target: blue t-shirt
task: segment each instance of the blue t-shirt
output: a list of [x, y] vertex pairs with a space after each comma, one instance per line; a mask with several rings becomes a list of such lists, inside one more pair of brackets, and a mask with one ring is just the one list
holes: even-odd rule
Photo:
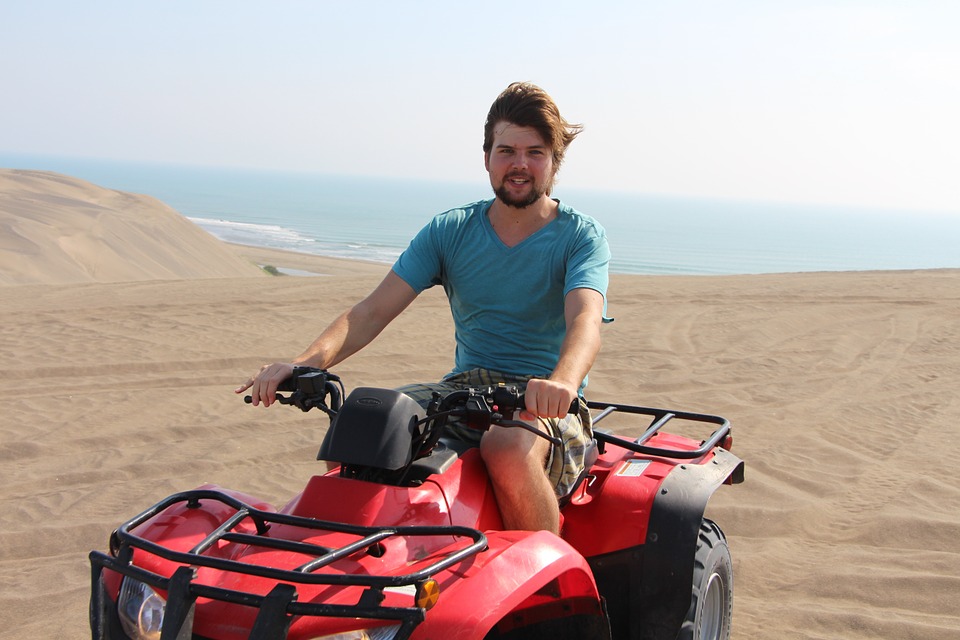
[[393, 271], [418, 293], [434, 285], [442, 285], [446, 291], [455, 325], [456, 350], [453, 374], [480, 367], [513, 375], [548, 376], [556, 366], [565, 332], [564, 297], [575, 288], [592, 288], [606, 297], [610, 254], [604, 230], [595, 220], [561, 203], [555, 219], [514, 247], [507, 247], [496, 234], [487, 216], [493, 199], [478, 202], [440, 214], [419, 232], [393, 266]]

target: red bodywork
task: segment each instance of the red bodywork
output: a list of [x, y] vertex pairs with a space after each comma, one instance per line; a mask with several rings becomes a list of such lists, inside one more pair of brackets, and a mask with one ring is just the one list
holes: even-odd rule
[[[439, 587], [439, 598], [429, 610], [421, 608], [422, 622], [412, 626], [410, 638], [479, 639], [495, 628], [504, 633], [542, 617], [560, 618], [573, 615], [604, 617], [600, 595], [588, 559], [645, 544], [652, 505], [665, 478], [680, 465], [708, 465], [716, 454], [715, 448], [692, 460], [650, 455], [608, 445], [562, 510], [562, 537], [543, 532], [505, 531], [478, 450], [470, 450], [459, 456], [450, 468], [426, 478], [419, 486], [391, 486], [338, 477], [336, 471], [311, 478], [304, 491], [278, 510], [247, 495], [210, 485], [198, 489], [205, 492], [218, 492], [261, 511], [319, 521], [376, 528], [401, 528], [412, 524], [428, 527], [465, 527], [484, 533], [486, 547], [430, 575]], [[296, 584], [296, 602], [349, 607], [365, 604], [381, 609], [416, 609], [414, 583], [372, 590], [369, 586], [323, 583], [330, 576], [407, 576], [475, 542], [470, 538], [443, 532], [439, 535], [392, 535], [303, 573], [308, 579]], [[244, 518], [232, 526], [231, 533], [198, 553], [201, 557], [236, 562], [252, 569], [253, 573], [205, 566], [196, 569], [192, 584], [264, 597], [279, 583], [275, 577], [255, 575], [258, 566], [293, 572], [318, 558], [315, 551], [271, 547], [251, 543], [251, 539], [302, 542], [328, 549], [341, 549], [357, 541], [362, 535], [273, 522], [258, 529], [255, 518]], [[131, 526], [128, 534], [174, 552], [195, 554], [197, 546], [237, 513], [237, 508], [213, 498], [177, 503]], [[195, 635], [223, 640], [248, 637], [260, 611], [256, 608], [201, 596], [196, 598], [192, 630]], [[102, 595], [115, 603], [120, 585], [120, 575], [111, 569], [126, 563], [167, 579], [187, 563], [132, 544], [124, 556], [103, 560]], [[399, 624], [394, 620], [328, 615], [291, 615], [287, 638], [315, 638], [348, 630]], [[645, 444], [684, 451], [695, 450], [704, 443], [659, 432]]]

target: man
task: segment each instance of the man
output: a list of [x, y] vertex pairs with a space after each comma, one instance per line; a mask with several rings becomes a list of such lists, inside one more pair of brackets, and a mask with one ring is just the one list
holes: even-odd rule
[[[331, 323], [309, 347], [291, 362], [268, 364], [236, 391], [250, 389], [254, 404], [272, 405], [278, 384], [290, 376], [295, 365], [330, 368], [367, 345], [426, 288], [440, 283], [448, 296], [455, 324], [456, 350], [454, 371], [437, 384], [407, 386], [401, 389], [425, 405], [432, 392], [504, 382], [525, 384], [526, 410], [519, 417], [564, 440], [561, 448], [523, 429], [493, 427], [478, 437], [481, 455], [487, 467], [506, 528], [559, 532], [558, 497], [567, 494], [583, 467], [583, 447], [592, 438], [587, 410], [569, 416], [567, 412], [586, 385], [586, 378], [598, 352], [608, 276], [609, 251], [604, 230], [592, 219], [549, 197], [566, 149], [582, 128], [563, 119], [552, 99], [541, 89], [529, 83], [513, 83], [495, 100], [485, 121], [484, 162], [496, 197], [439, 214], [418, 234], [374, 291]], [[454, 433], [469, 440], [479, 432], [452, 427]]]

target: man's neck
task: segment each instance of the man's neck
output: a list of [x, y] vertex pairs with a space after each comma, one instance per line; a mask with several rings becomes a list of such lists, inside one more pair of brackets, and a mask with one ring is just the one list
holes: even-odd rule
[[488, 215], [491, 224], [501, 241], [508, 246], [515, 246], [556, 218], [559, 203], [545, 195], [537, 201], [528, 207], [521, 208], [513, 207], [496, 198], [491, 206]]

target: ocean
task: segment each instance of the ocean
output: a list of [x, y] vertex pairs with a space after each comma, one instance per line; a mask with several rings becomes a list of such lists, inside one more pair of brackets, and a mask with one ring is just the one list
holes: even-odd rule
[[[606, 228], [612, 252], [611, 273], [663, 275], [673, 274], [710, 275], [801, 272], [960, 268], [960, 211], [950, 214], [694, 199], [566, 188], [562, 174], [554, 196], [598, 220]], [[6, 154], [0, 152], [0, 167], [48, 170], [74, 176], [108, 188], [145, 194], [158, 198], [213, 235], [225, 241], [337, 257], [392, 263], [417, 231], [436, 213], [492, 195], [481, 171], [477, 183], [463, 184], [228, 168], [197, 167]]]

